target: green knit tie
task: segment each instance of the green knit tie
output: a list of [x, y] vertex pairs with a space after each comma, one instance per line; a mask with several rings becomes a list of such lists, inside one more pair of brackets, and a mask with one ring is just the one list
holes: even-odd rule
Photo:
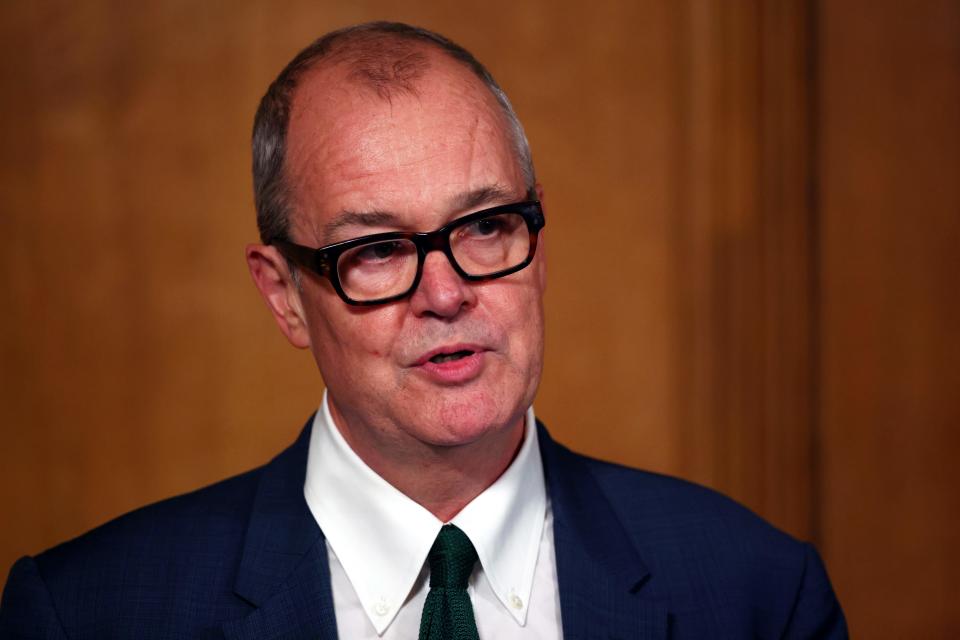
[[466, 590], [468, 580], [478, 556], [471, 542], [464, 532], [453, 525], [443, 525], [429, 553], [428, 559], [430, 567], [430, 588], [424, 605], [419, 636], [419, 640], [479, 640], [478, 632], [471, 603]]

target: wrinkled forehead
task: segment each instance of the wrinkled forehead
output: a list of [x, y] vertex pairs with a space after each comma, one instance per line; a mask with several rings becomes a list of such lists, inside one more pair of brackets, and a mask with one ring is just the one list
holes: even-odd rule
[[497, 100], [486, 85], [464, 64], [429, 45], [420, 43], [384, 43], [376, 41], [362, 50], [348, 52], [335, 50], [304, 74], [293, 95], [288, 132], [288, 147], [342, 130], [344, 126], [370, 116], [372, 111], [402, 109], [414, 103], [421, 107], [433, 107], [437, 110], [455, 103], [469, 104], [507, 131], [508, 123]]
[[[335, 201], [345, 185], [358, 186], [366, 174], [380, 179], [389, 173], [409, 172], [411, 179], [431, 180], [431, 175], [416, 175], [417, 163], [439, 154], [449, 154], [451, 161], [478, 153], [509, 164], [510, 181], [521, 175], [509, 134], [509, 125], [497, 100], [481, 80], [463, 64], [425, 46], [410, 48], [391, 58], [332, 59], [305, 74], [293, 97], [286, 146], [286, 179], [295, 205], [306, 204], [314, 212], [318, 203]], [[473, 166], [492, 171], [497, 162], [478, 159]], [[349, 203], [353, 206], [367, 206], [367, 203]]]

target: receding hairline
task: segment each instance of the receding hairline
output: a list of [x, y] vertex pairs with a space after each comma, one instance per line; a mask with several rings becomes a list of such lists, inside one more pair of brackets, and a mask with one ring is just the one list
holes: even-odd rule
[[408, 92], [413, 90], [416, 83], [430, 67], [428, 52], [444, 53], [438, 44], [410, 38], [394, 33], [372, 32], [346, 33], [331, 43], [329, 50], [312, 62], [303, 72], [303, 76], [322, 69], [339, 69], [346, 72], [346, 79], [354, 84], [375, 90], [382, 99], [390, 100], [394, 92]]
[[[456, 70], [460, 78], [474, 87], [494, 104], [498, 104], [497, 96], [467, 63], [452, 55], [438, 44], [430, 41], [416, 40], [393, 33], [364, 33], [354, 36], [350, 34], [343, 37], [350, 39], [343, 43], [336, 41], [329, 51], [298, 72], [297, 82], [289, 96], [292, 115], [296, 109], [299, 97], [305, 88], [315, 82], [332, 82], [341, 88], [365, 90], [389, 103], [396, 97], [419, 97], [419, 87], [430, 75], [447, 70]], [[378, 48], [374, 51], [369, 50], [371, 45]]]
[[[301, 71], [296, 84], [289, 96], [288, 136], [284, 165], [285, 179], [289, 180], [294, 177], [290, 163], [290, 151], [308, 140], [303, 136], [304, 128], [326, 131], [337, 129], [344, 122], [338, 118], [344, 113], [341, 106], [329, 111], [323, 106], [324, 115], [316, 120], [311, 120], [311, 103], [318, 95], [322, 100], [338, 93], [346, 93], [373, 102], [382, 102], [392, 109], [407, 100], [419, 101], [430, 85], [437, 89], [454, 91], [458, 88], [472, 93], [494, 119], [500, 135], [508, 146], [513, 146], [516, 136], [511, 127], [511, 122], [495, 95], [468, 65], [449, 55], [440, 47], [429, 42], [411, 41], [404, 51], [403, 65], [408, 64], [410, 55], [416, 56], [417, 72], [400, 71], [406, 75], [388, 82], [361, 72], [357, 59], [349, 52], [332, 52]], [[444, 77], [437, 85], [437, 76], [449, 72], [456, 75]], [[522, 160], [514, 153], [514, 158], [522, 172]], [[364, 57], [360, 64], [370, 63], [368, 57]], [[362, 48], [365, 43], [359, 42], [355, 45]]]
[[292, 213], [286, 163], [289, 142], [287, 138], [291, 113], [301, 105], [300, 96], [305, 85], [310, 84], [303, 76], [337, 67], [353, 70], [340, 81], [357, 82], [375, 90], [380, 98], [390, 101], [397, 95], [416, 94], [418, 82], [437, 61], [442, 65], [470, 72], [461, 77], [471, 84], [478, 82], [480, 92], [497, 103], [511, 144], [528, 188], [532, 190], [536, 177], [529, 145], [523, 128], [508, 97], [487, 69], [472, 53], [440, 34], [401, 23], [373, 22], [344, 28], [324, 35], [294, 57], [271, 84], [261, 100], [255, 119], [252, 143], [254, 191], [258, 227], [263, 242], [286, 238]]
[[[308, 170], [302, 160], [316, 148], [310, 132], [325, 136], [340, 129], [341, 125], [351, 128], [356, 125], [356, 118], [348, 116], [349, 124], [339, 119], [339, 114], [348, 114], [351, 107], [322, 105], [317, 108], [311, 105], [316, 95], [323, 96], [331, 84], [335, 91], [348, 93], [358, 97], [361, 103], [383, 102], [391, 112], [404, 108], [404, 103], [431, 100], [437, 90], [444, 91], [460, 86], [460, 92], [469, 91], [475, 105], [483, 104], [491, 129], [507, 150], [513, 167], [524, 181], [522, 192], [512, 193], [510, 188], [500, 184], [485, 185], [457, 194], [449, 207], [453, 211], [462, 211], [498, 198], [504, 203], [518, 197], [533, 198], [533, 186], [527, 184], [522, 162], [513, 148], [514, 142], [509, 119], [500, 107], [495, 95], [469, 69], [446, 56], [442, 50], [428, 53], [434, 65], [429, 60], [417, 80], [420, 90], [415, 86], [401, 92], [393, 92], [387, 97], [376, 87], [366, 85], [366, 78], [357, 78], [349, 61], [340, 61], [305, 71], [291, 95], [288, 129], [289, 141], [286, 149], [285, 172], [291, 207], [289, 214], [291, 231], [303, 223], [303, 202], [298, 200], [303, 185], [300, 181]], [[338, 213], [343, 220], [324, 225], [320, 236], [324, 243], [332, 242], [335, 230], [349, 222], [374, 220], [378, 224], [392, 222], [384, 212], [358, 212], [345, 210]], [[456, 74], [455, 80], [441, 74], [452, 72]]]

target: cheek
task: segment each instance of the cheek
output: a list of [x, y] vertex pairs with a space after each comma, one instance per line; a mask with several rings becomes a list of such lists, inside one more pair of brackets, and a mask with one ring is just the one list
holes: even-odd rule
[[370, 309], [349, 307], [337, 299], [338, 306], [318, 308], [310, 318], [312, 338], [315, 346], [314, 350], [320, 363], [335, 363], [339, 366], [350, 365], [361, 368], [371, 359], [381, 360], [391, 354], [395, 342], [402, 313], [393, 306]]
[[522, 336], [522, 344], [518, 345], [522, 352], [522, 365], [527, 369], [527, 373], [533, 373], [541, 368], [543, 356], [543, 328], [542, 315], [538, 310], [527, 314], [522, 327], [517, 329], [517, 335]]
[[535, 372], [541, 365], [543, 349], [543, 310], [539, 291], [535, 286], [516, 288], [515, 295], [501, 300], [501, 305], [493, 315], [497, 319], [501, 330], [507, 339], [511, 364], [518, 369], [520, 374], [525, 376]]

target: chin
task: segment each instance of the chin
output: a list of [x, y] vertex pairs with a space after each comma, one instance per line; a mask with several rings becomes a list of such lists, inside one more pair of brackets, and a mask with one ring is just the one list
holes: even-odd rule
[[[419, 421], [432, 423], [427, 438], [433, 444], [441, 446], [457, 446], [471, 444], [483, 439], [487, 436], [503, 432], [515, 424], [518, 418], [513, 411], [504, 411], [505, 407], [503, 402], [488, 394], [481, 393], [458, 394], [454, 397], [437, 398], [436, 403], [424, 408], [424, 413], [419, 413]], [[520, 410], [518, 419], [522, 420], [524, 410]], [[433, 415], [423, 415], [428, 412]]]

